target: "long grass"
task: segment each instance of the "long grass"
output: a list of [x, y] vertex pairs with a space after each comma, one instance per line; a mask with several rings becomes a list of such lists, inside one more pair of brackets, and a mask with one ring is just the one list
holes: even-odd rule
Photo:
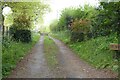
[[30, 50], [35, 44], [39, 39], [40, 36], [39, 35], [34, 33], [33, 35], [32, 33], [32, 42], [28, 43], [16, 42], [15, 41], [7, 40], [5, 41], [2, 47], [2, 77], [6, 77], [10, 74], [11, 70], [15, 68], [17, 63], [18, 62], [22, 59], [24, 58], [24, 57]]
[[115, 56], [116, 52], [111, 50], [110, 49], [109, 47], [110, 43], [118, 43], [117, 35], [116, 34], [112, 34], [108, 36], [103, 36], [93, 39], [95, 38], [86, 41], [80, 42], [74, 42], [74, 43], [70, 41], [70, 39], [66, 32], [62, 32], [60, 33], [61, 32], [54, 34], [51, 35], [53, 36], [58, 39], [59, 39], [68, 45], [68, 47], [70, 47], [75, 53], [77, 55], [81, 58], [85, 60], [90, 64], [95, 67], [101, 69], [102, 67], [102, 69], [106, 68], [114, 71], [118, 71], [118, 59], [115, 58]]

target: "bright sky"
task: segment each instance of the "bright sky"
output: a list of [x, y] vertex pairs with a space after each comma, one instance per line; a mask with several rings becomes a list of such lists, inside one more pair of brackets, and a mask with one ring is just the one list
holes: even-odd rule
[[52, 0], [48, 1], [48, 4], [50, 4], [50, 6], [52, 10], [52, 11], [44, 16], [44, 25], [49, 25], [51, 21], [57, 18], [58, 19], [60, 15], [59, 15], [62, 9], [63, 11], [64, 8], [71, 7], [75, 7], [84, 6], [85, 4], [89, 4], [93, 6], [98, 6], [98, 0]]

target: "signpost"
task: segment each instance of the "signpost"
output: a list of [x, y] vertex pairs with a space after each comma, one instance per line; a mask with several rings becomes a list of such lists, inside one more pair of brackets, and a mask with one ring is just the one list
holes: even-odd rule
[[115, 50], [119, 51], [120, 49], [120, 44], [111, 43], [110, 45], [110, 49], [113, 50]]
[[117, 59], [119, 59], [120, 57], [120, 44], [112, 43], [110, 45], [110, 49], [116, 52], [115, 57]]
[[[116, 52], [115, 57], [118, 61], [118, 65], [120, 66], [120, 44], [111, 43], [110, 45], [110, 49], [115, 51]], [[118, 75], [118, 78], [120, 78], [120, 72]], [[118, 73], [120, 70], [120, 68], [118, 68]]]

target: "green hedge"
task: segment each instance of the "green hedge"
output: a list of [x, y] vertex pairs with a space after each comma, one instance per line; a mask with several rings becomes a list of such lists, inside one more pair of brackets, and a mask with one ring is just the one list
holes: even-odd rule
[[27, 43], [31, 41], [31, 31], [29, 30], [18, 30], [14, 28], [10, 28], [10, 34], [12, 37], [12, 39], [16, 41], [27, 42]]
[[71, 35], [71, 41], [75, 42], [76, 41], [80, 42], [83, 41], [84, 41], [84, 33], [78, 32], [72, 32]]
[[3, 42], [2, 43], [2, 76], [3, 78], [7, 77], [10, 73], [16, 66], [19, 61], [24, 58], [24, 56], [28, 54], [29, 52], [39, 39], [40, 35], [36, 33], [32, 33], [32, 41], [28, 43], [24, 43], [20, 42], [12, 41], [9, 39], [5, 38]]

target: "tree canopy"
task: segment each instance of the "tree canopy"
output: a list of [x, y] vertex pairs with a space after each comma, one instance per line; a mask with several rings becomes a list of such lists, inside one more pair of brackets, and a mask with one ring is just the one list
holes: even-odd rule
[[9, 6], [12, 10], [13, 14], [13, 18], [16, 18], [20, 15], [27, 15], [25, 16], [30, 18], [30, 21], [34, 22], [35, 20], [37, 23], [38, 19], [40, 22], [40, 19], [42, 23], [43, 18], [42, 18], [45, 13], [50, 10], [49, 7], [49, 5], [44, 3], [40, 1], [38, 2], [2, 2], [2, 6], [3, 6], [7, 4], [7, 6]]
[[79, 35], [81, 32], [87, 35], [90, 35], [95, 38], [95, 37], [102, 36], [109, 36], [110, 34], [117, 33], [119, 34], [120, 30], [119, 26], [120, 22], [120, 15], [119, 17], [120, 9], [120, 2], [114, 2], [108, 1], [106, 2], [100, 2], [100, 5], [97, 7], [93, 7], [89, 5], [84, 5], [86, 6], [82, 7], [81, 6], [77, 8], [71, 7], [73, 8], [65, 8], [62, 12], [60, 17], [56, 25], [54, 26], [52, 22], [51, 26], [52, 24], [54, 27], [51, 28], [51, 32], [52, 30], [61, 31], [68, 30], [72, 32], [80, 32], [75, 35]]

